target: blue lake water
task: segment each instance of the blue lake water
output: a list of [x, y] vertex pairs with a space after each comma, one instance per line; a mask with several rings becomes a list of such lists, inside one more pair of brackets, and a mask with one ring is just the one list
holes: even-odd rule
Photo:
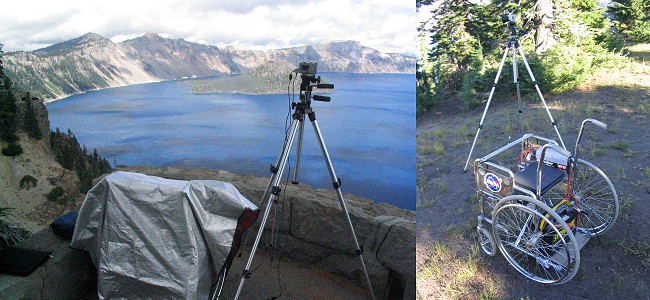
[[[288, 95], [192, 94], [190, 85], [177, 81], [169, 81], [100, 90], [73, 96], [47, 104], [52, 128], [71, 129], [81, 144], [90, 149], [95, 148], [112, 163], [131, 165], [142, 164], [165, 166], [200, 167], [269, 176], [269, 166], [276, 162], [284, 141], [285, 129], [292, 120], [286, 118], [291, 105]], [[415, 209], [415, 75], [320, 73], [324, 81], [335, 84], [330, 103], [313, 101], [312, 106], [337, 175], [342, 181], [342, 190], [380, 202], [386, 202], [402, 208]], [[311, 124], [306, 121], [299, 174], [300, 181], [318, 188], [332, 188], [331, 180]], [[291, 168], [295, 165], [295, 154], [290, 157]]]

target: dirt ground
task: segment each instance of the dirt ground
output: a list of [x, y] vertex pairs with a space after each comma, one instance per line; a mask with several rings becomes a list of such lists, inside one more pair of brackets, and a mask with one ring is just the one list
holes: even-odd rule
[[[620, 69], [596, 74], [592, 80], [572, 91], [544, 95], [554, 117], [559, 124], [559, 131], [568, 149], [573, 150], [581, 121], [586, 118], [594, 118], [609, 124], [606, 130], [593, 126], [588, 127], [581, 143], [580, 156], [603, 170], [613, 183], [619, 197], [620, 214], [612, 229], [596, 239], [592, 239], [580, 252], [581, 260], [578, 274], [569, 282], [562, 285], [542, 285], [529, 280], [515, 270], [500, 253], [492, 257], [485, 255], [478, 246], [476, 228], [479, 209], [472, 170], [462, 173], [485, 104], [469, 112], [461, 111], [452, 103], [441, 103], [417, 121], [417, 294], [419, 299], [542, 299], [552, 298], [567, 299], [587, 298], [610, 299], [650, 299], [650, 62], [637, 62]], [[480, 157], [529, 132], [557, 140], [557, 136], [538, 97], [534, 95], [524, 101], [526, 105], [520, 122], [514, 97], [507, 99], [496, 99], [489, 109], [472, 158]]]

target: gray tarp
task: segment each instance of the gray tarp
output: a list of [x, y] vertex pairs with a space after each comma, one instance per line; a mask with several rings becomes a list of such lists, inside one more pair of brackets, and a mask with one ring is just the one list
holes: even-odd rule
[[218, 181], [187, 181], [171, 180], [134, 173], [116, 172], [107, 176], [89, 191], [80, 210], [73, 237], [71, 247], [88, 251], [98, 271], [98, 295], [100, 299], [116, 298], [185, 299], [207, 299], [211, 286], [224, 265], [230, 252], [238, 220], [245, 210], [257, 211], [257, 207], [240, 194], [232, 184]]

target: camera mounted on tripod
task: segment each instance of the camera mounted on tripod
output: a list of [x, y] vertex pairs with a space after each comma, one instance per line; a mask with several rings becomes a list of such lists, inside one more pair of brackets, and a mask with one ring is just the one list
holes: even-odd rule
[[516, 15], [512, 13], [506, 13], [508, 14], [503, 14], [501, 17], [502, 22], [504, 23], [508, 23], [509, 26], [513, 26], [516, 25]]
[[516, 14], [512, 13], [508, 11], [505, 11], [505, 13], [501, 15], [501, 19], [503, 23], [507, 23], [508, 29], [510, 31], [511, 37], [522, 36], [526, 33], [526, 32], [522, 30], [518, 31], [517, 29], [516, 22]]
[[301, 102], [309, 103], [312, 99], [316, 101], [322, 101], [327, 102], [331, 101], [331, 97], [316, 95], [310, 95], [314, 87], [321, 89], [334, 89], [334, 84], [321, 83], [321, 76], [316, 76], [317, 70], [317, 62], [300, 62], [298, 68], [294, 70], [295, 73], [300, 74], [302, 81], [300, 87], [300, 94]]

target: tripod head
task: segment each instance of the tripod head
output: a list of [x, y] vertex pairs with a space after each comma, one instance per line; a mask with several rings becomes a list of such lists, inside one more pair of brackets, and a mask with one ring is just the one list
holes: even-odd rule
[[526, 32], [522, 30], [517, 30], [518, 28], [516, 24], [516, 15], [507, 11], [506, 12], [508, 13], [501, 15], [501, 19], [503, 23], [507, 23], [507, 26], [511, 36], [511, 38], [515, 38], [519, 36], [523, 36]]
[[301, 103], [306, 104], [310, 104], [312, 99], [316, 101], [330, 102], [331, 98], [326, 96], [314, 95], [311, 94], [314, 87], [324, 89], [334, 89], [334, 84], [321, 83], [321, 76], [316, 76], [317, 66], [317, 62], [301, 62], [298, 68], [294, 72], [301, 74], [300, 97]]

